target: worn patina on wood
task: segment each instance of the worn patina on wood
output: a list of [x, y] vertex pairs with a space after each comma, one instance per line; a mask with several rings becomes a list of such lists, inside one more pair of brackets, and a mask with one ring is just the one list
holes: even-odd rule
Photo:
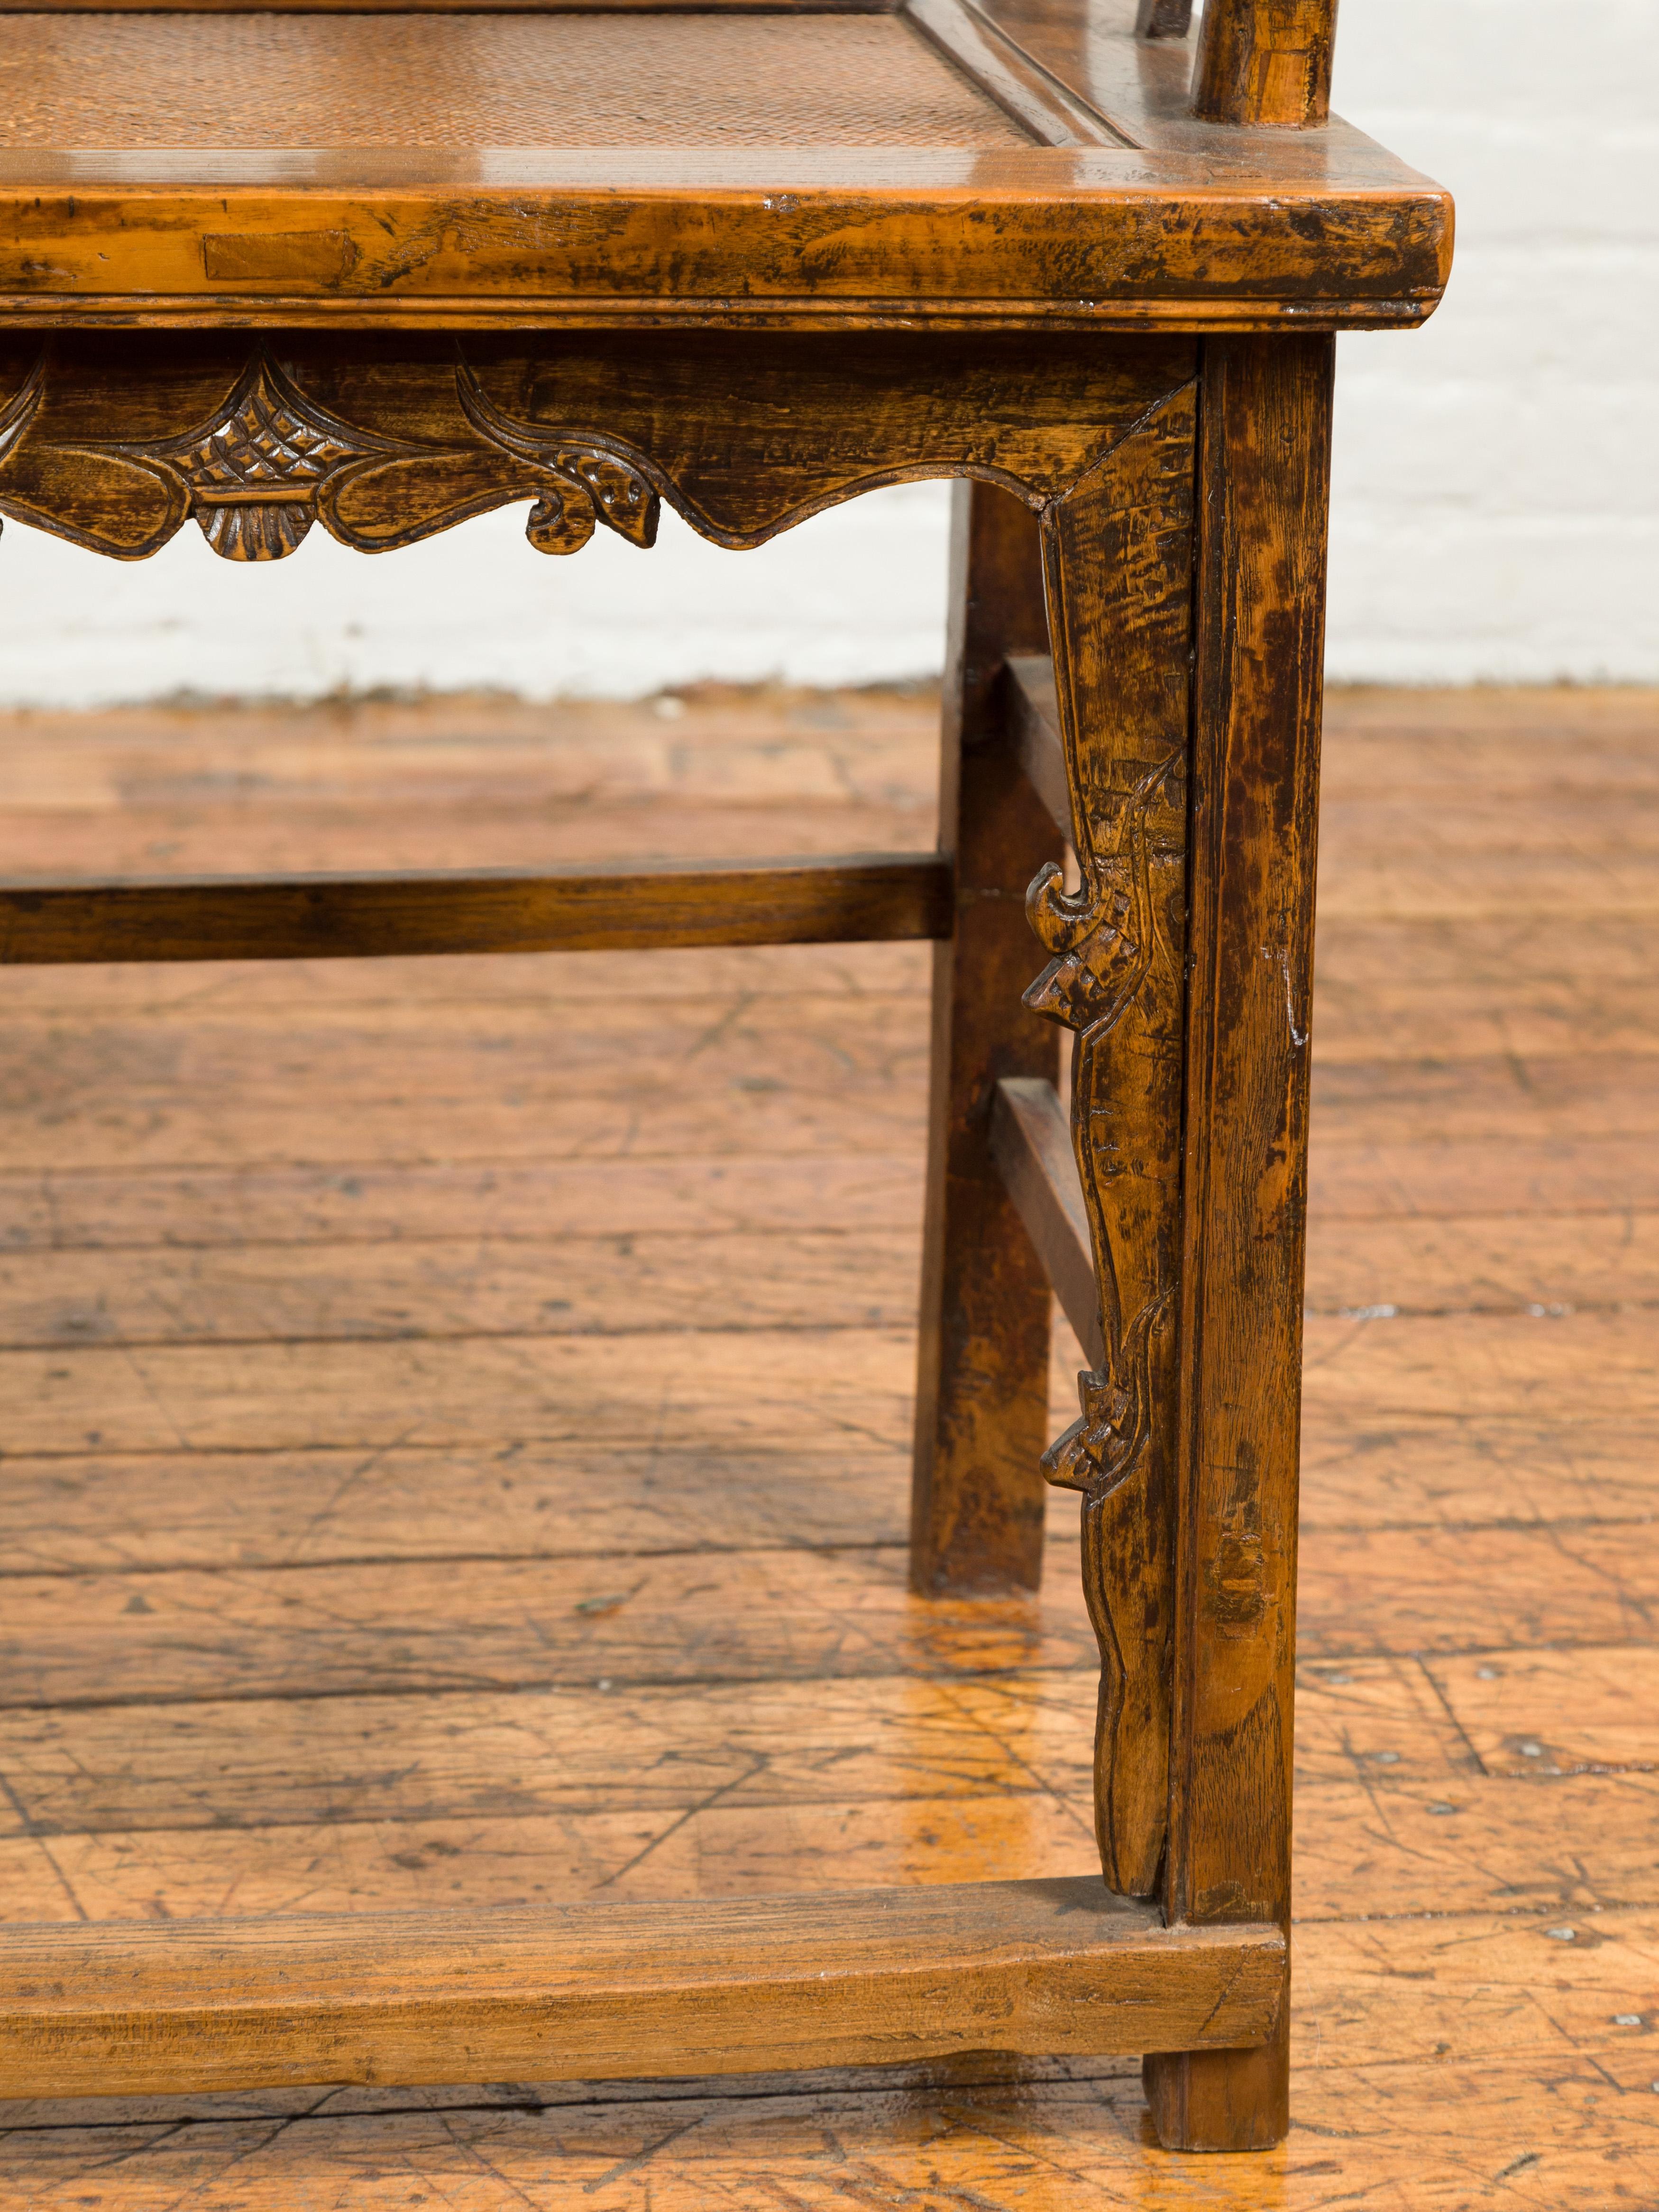
[[1005, 1079], [1054, 1082], [1059, 1068], [1058, 1038], [1018, 1005], [1030, 959], [1023, 893], [1033, 873], [1062, 849], [1060, 832], [1024, 775], [1007, 732], [1003, 672], [1008, 653], [1039, 648], [1046, 639], [1039, 526], [1035, 516], [994, 486], [965, 483], [954, 489], [951, 621], [940, 761], [939, 840], [952, 858], [955, 900], [952, 939], [935, 947], [930, 1061], [929, 1139], [912, 1482], [911, 1576], [917, 1590], [1034, 1589], [1041, 1581], [1045, 1498], [1037, 1468], [1048, 1431], [1049, 1282], [994, 1158], [993, 1100]]
[[1173, 1532], [1171, 1520], [1182, 1198], [1181, 1138], [1192, 518], [1196, 386], [1186, 384], [1158, 402], [1127, 441], [1046, 518], [1045, 539], [1060, 720], [1071, 789], [1080, 884], [1073, 893], [1052, 865], [1031, 886], [1031, 922], [1052, 957], [1025, 1002], [1077, 1033], [1072, 1122], [1093, 1235], [1106, 1362], [1080, 1377], [1081, 1417], [1044, 1457], [1049, 1479], [1083, 1493], [1085, 1585], [1102, 1648], [1103, 1672], [1097, 1763], [1098, 1831], [1109, 1881], [1126, 1894], [1151, 1895], [1162, 1863], [1167, 1799]]
[[929, 477], [967, 476], [1007, 489], [1035, 512], [1080, 481], [1165, 393], [1191, 380], [1197, 353], [1193, 339], [1054, 337], [1034, 364], [1030, 339], [1004, 333], [957, 337], [643, 332], [620, 342], [577, 333], [525, 340], [301, 333], [259, 341], [227, 335], [0, 337], [0, 512], [119, 559], [147, 559], [192, 518], [217, 553], [241, 562], [284, 558], [315, 524], [359, 552], [392, 551], [507, 503], [532, 501], [526, 534], [540, 552], [577, 552], [602, 525], [643, 550], [653, 542], [663, 498], [705, 538], [736, 550], [753, 546], [829, 507], [880, 485]]
[[149, 2094], [331, 2081], [428, 2083], [451, 2079], [584, 2079], [769, 2071], [782, 2065], [861, 2065], [996, 2047], [1035, 2056], [1256, 2041], [1273, 2030], [1284, 1985], [1284, 1936], [1277, 1928], [1192, 1929], [1163, 1927], [1156, 1913], [1113, 1899], [1084, 1879], [857, 1889], [814, 1897], [657, 1905], [636, 1901], [429, 1915], [356, 1914], [128, 1927], [0, 1930], [0, 2080], [9, 2096], [98, 2094], [113, 2083]]
[[[936, 939], [933, 1074], [910, 1571], [914, 1589], [965, 1617], [1036, 1581], [1050, 1282], [1060, 1285], [1086, 1347], [1079, 1419], [1042, 1455], [1049, 1480], [1081, 1494], [1084, 1598], [1101, 1662], [1094, 1776], [1105, 1889], [947, 1903], [544, 1923], [512, 1964], [508, 2029], [477, 2045], [477, 2064], [529, 2071], [532, 2026], [573, 2037], [567, 2070], [675, 2071], [687, 1988], [722, 2024], [697, 2065], [876, 2060], [914, 2051], [1139, 2050], [1165, 2142], [1213, 2149], [1276, 2141], [1284, 2130], [1298, 1333], [1330, 334], [1346, 327], [1410, 327], [1431, 312], [1446, 279], [1450, 207], [1444, 195], [1324, 112], [1333, 10], [1319, 0], [1214, 0], [1195, 58], [1178, 0], [915, 0], [900, 9], [477, 15], [80, 10], [20, 18], [11, 40], [19, 96], [0, 128], [0, 514], [118, 559], [147, 558], [192, 520], [222, 557], [253, 563], [289, 557], [314, 527], [360, 552], [386, 552], [509, 503], [526, 506], [530, 545], [568, 555], [606, 528], [645, 554], [665, 502], [717, 544], [752, 547], [866, 489], [929, 477], [958, 479], [941, 852], [604, 873], [0, 886], [4, 942], [20, 960]], [[118, 2090], [190, 2080], [191, 2052], [231, 2051], [226, 2080], [434, 2079], [479, 2014], [432, 1923], [394, 1931], [399, 1966], [382, 2022], [361, 2051], [339, 2039], [355, 1993], [304, 1942], [165, 1935], [125, 1950], [95, 1930], [67, 1946], [58, 1996], [21, 1942], [14, 2094], [42, 2086], [27, 2055], [48, 2034], [53, 2082]], [[1072, 1032], [1073, 1181], [1060, 1172], [1050, 1088]], [[1078, 1933], [1109, 1922], [1107, 1974]], [[550, 88], [567, 143], [539, 143]]]

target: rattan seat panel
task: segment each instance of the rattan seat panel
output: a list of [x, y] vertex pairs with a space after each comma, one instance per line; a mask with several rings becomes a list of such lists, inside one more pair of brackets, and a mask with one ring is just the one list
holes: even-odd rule
[[66, 149], [524, 146], [724, 148], [758, 144], [988, 147], [1027, 146], [1025, 133], [906, 24], [890, 17], [777, 16], [191, 15], [14, 15], [0, 19], [0, 146]]

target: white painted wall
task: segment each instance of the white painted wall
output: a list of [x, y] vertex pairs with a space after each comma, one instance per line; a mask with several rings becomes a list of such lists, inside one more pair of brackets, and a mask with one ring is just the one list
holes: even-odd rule
[[[1659, 3], [1652, 0], [1343, 0], [1337, 94], [1339, 109], [1454, 189], [1460, 208], [1458, 262], [1448, 301], [1425, 332], [1342, 340], [1329, 640], [1334, 677], [1405, 682], [1659, 680]], [[602, 535], [574, 561], [544, 560], [524, 545], [521, 512], [499, 514], [383, 562], [346, 554], [319, 531], [281, 567], [246, 569], [218, 561], [190, 528], [151, 563], [118, 567], [11, 525], [0, 543], [0, 702], [74, 705], [195, 692], [313, 696], [343, 688], [496, 685], [537, 697], [570, 692], [630, 696], [708, 676], [833, 684], [924, 675], [939, 665], [943, 627], [945, 487], [916, 486], [872, 495], [750, 555], [704, 546], [671, 515], [650, 556]]]
[[1408, 337], [1357, 333], [1340, 340], [1328, 657], [1336, 677], [1411, 682], [1659, 680], [1659, 0], [1341, 0], [1334, 100], [1340, 112], [1453, 190], [1458, 203], [1457, 256], [1446, 301], [1425, 330]]
[[0, 543], [0, 703], [98, 705], [182, 693], [314, 697], [349, 688], [503, 689], [535, 698], [566, 695], [634, 696], [708, 677], [834, 685], [906, 678], [935, 671], [942, 655], [945, 486], [890, 489], [834, 510], [751, 554], [712, 548], [666, 510], [657, 546], [647, 554], [603, 530], [574, 557], [542, 556], [524, 541], [525, 507], [500, 511], [402, 552], [369, 558], [345, 550], [319, 528], [283, 562], [246, 567], [219, 559], [190, 524], [150, 562], [119, 565], [9, 523]]

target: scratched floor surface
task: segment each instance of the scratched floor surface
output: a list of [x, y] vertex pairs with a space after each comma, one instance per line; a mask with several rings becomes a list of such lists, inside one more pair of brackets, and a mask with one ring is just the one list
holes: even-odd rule
[[[904, 1594], [902, 1545], [925, 1079], [927, 951], [908, 947], [11, 974], [0, 1000], [0, 1354], [8, 1430], [1, 1494], [0, 1897], [15, 1920], [264, 1913], [593, 1895], [666, 1897], [1087, 1869], [1091, 1642], [1076, 1588], [1073, 1502], [1057, 1498], [1041, 1602], [921, 1607]], [[1651, 694], [1365, 694], [1332, 699], [1322, 859], [1301, 1608], [1294, 2132], [1283, 2151], [1249, 2160], [1171, 2159], [1152, 2146], [1131, 2066], [604, 2087], [522, 2085], [0, 2107], [0, 2206], [276, 2212], [403, 2206], [966, 2212], [1659, 2208], [1659, 702]], [[934, 704], [927, 696], [702, 694], [646, 707], [531, 710], [492, 701], [5, 720], [0, 835], [6, 873], [522, 862], [607, 854], [856, 849], [931, 842]], [[1057, 1414], [1076, 1355], [1056, 1347]]]

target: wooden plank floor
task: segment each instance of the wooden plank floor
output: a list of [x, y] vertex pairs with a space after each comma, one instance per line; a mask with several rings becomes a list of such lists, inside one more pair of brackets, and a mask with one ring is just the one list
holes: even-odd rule
[[[920, 1606], [905, 1595], [902, 1547], [925, 1065], [927, 948], [923, 946], [10, 974], [0, 1006], [0, 1356], [8, 1422], [0, 1507], [0, 1896], [13, 1919], [264, 1913], [574, 1896], [666, 1897], [1088, 1869], [1092, 1645], [1075, 1584], [1074, 1501], [1057, 1496], [1041, 1601]], [[1651, 694], [1368, 694], [1332, 699], [1322, 865], [1302, 1584], [1294, 2133], [1283, 2151], [1249, 2160], [1171, 2159], [1152, 2147], [1133, 2067], [981, 2065], [918, 2075], [295, 2094], [4, 2107], [0, 2205], [275, 2212], [414, 2205], [631, 2212], [1073, 2212], [1073, 2209], [1659, 2207], [1659, 711]], [[935, 708], [927, 697], [704, 695], [650, 707], [534, 711], [495, 702], [6, 720], [0, 830], [6, 872], [412, 865], [928, 845]], [[1066, 1418], [1076, 1352], [1060, 1346], [1054, 1407]]]

